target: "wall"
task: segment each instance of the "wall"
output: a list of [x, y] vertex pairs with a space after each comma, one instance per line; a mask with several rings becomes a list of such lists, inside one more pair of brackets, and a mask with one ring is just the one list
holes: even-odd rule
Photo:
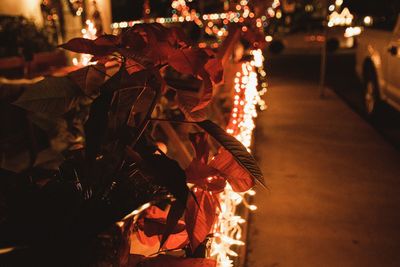
[[7, 15], [22, 15], [28, 18], [33, 19], [36, 24], [38, 25], [42, 25], [42, 19], [40, 7], [42, 0], [1, 0], [0, 9], [0, 14]]
[[[40, 26], [43, 23], [42, 18], [40, 7], [42, 0], [1, 0], [0, 9], [0, 14], [11, 15], [22, 15], [28, 18], [33, 19], [36, 24]], [[103, 20], [103, 26], [106, 33], [111, 33], [110, 26], [112, 22], [111, 9], [111, 0], [97, 0], [97, 4]], [[90, 8], [92, 0], [85, 0]], [[65, 0], [63, 1], [69, 1]]]
[[[97, 5], [99, 10], [102, 17], [103, 22], [103, 26], [105, 33], [111, 33], [111, 28], [110, 26], [112, 22], [111, 5], [111, 0], [97, 0]], [[91, 0], [89, 0], [90, 3]]]

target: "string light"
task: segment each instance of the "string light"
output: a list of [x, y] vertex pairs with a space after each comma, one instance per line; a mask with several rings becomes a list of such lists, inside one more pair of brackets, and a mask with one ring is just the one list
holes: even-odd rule
[[344, 37], [348, 38], [356, 36], [361, 34], [362, 30], [362, 28], [357, 26], [358, 27], [347, 27], [344, 34]]
[[202, 26], [204, 21], [209, 21], [222, 20], [227, 19], [230, 23], [235, 22], [235, 23], [239, 22], [240, 17], [242, 19], [249, 17], [252, 18], [255, 16], [253, 12], [249, 12], [247, 7], [242, 13], [231, 11], [223, 13], [214, 13], [201, 15], [194, 10], [192, 10], [184, 15], [179, 15], [175, 14], [171, 17], [164, 17], [152, 18], [146, 19], [146, 21], [142, 20], [126, 21], [112, 23], [111, 26], [115, 34], [118, 29], [126, 28], [131, 27], [136, 24], [149, 23], [154, 23], [154, 22], [166, 24], [169, 23], [173, 23], [187, 21], [194, 21], [197, 25]]
[[352, 23], [354, 17], [350, 12], [348, 8], [344, 8], [341, 13], [336, 12], [338, 11], [334, 11], [329, 15], [328, 26], [328, 27], [341, 26], [350, 26]]
[[[265, 106], [265, 102], [261, 98], [264, 87], [259, 93], [257, 89], [258, 85], [258, 77], [256, 69], [265, 73], [263, 69], [263, 62], [264, 58], [260, 49], [251, 51], [253, 61], [242, 63], [241, 70], [236, 73], [234, 80], [234, 105], [232, 109], [230, 120], [226, 129], [226, 132], [234, 136], [250, 151], [252, 139], [252, 134], [255, 127], [254, 119], [257, 117], [257, 106]], [[229, 267], [233, 266], [233, 261], [230, 257], [236, 257], [239, 255], [234, 251], [232, 246], [242, 246], [245, 244], [242, 240], [242, 229], [241, 225], [246, 221], [241, 216], [237, 215], [237, 206], [242, 204], [251, 211], [257, 210], [257, 206], [247, 203], [247, 197], [255, 195], [255, 191], [251, 189], [244, 193], [235, 193], [228, 183], [223, 192], [219, 195], [221, 210], [213, 230], [214, 236], [211, 246], [210, 256], [215, 258], [219, 267]]]

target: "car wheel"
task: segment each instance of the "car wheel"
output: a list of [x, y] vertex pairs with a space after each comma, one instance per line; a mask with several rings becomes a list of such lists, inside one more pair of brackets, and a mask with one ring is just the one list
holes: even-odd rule
[[372, 116], [376, 114], [379, 109], [381, 105], [381, 101], [380, 99], [378, 86], [376, 80], [372, 78], [370, 78], [366, 80], [364, 94], [364, 103], [365, 111], [368, 116]]

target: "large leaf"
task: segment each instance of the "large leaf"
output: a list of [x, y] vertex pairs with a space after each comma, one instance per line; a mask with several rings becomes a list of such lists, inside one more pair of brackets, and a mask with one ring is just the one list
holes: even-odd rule
[[201, 161], [206, 164], [208, 162], [209, 152], [208, 138], [208, 134], [203, 132], [198, 132], [200, 133], [190, 133], [189, 136], [189, 140], [190, 140], [195, 151], [195, 159]]
[[[153, 59], [146, 54], [145, 55], [145, 51], [137, 51], [131, 48], [119, 48], [118, 51], [121, 55], [128, 59], [135, 62], [140, 65], [138, 69], [140, 69], [151, 68], [154, 64]], [[130, 68], [133, 64], [130, 62], [128, 67], [126, 68]]]
[[190, 41], [185, 34], [182, 28], [178, 27], [173, 27], [169, 29], [168, 36], [168, 41], [171, 45], [175, 47], [180, 46], [187, 46], [190, 42]]
[[199, 92], [199, 99], [198, 104], [190, 111], [194, 112], [198, 110], [201, 110], [207, 107], [211, 100], [213, 95], [213, 88], [211, 80], [209, 74], [203, 69], [201, 69], [199, 73], [199, 77], [201, 78], [203, 82]]
[[128, 121], [132, 111], [133, 105], [136, 101], [139, 96], [145, 88], [144, 86], [131, 86], [133, 87], [124, 88], [119, 90], [114, 93], [109, 112], [109, 128], [113, 130], [114, 134], [119, 129], [129, 124], [133, 126], [135, 122], [133, 121]]
[[[137, 223], [139, 228], [143, 230], [147, 236], [162, 235], [165, 231], [167, 224], [167, 217], [169, 213], [163, 210], [156, 206], [152, 206], [145, 210], [142, 214], [140, 218]], [[185, 230], [185, 224], [183, 220], [179, 220], [183, 214], [183, 210], [181, 215], [176, 217], [179, 217], [171, 231], [172, 235]], [[171, 212], [172, 206], [170, 210]]]
[[188, 74], [190, 75], [197, 76], [204, 67], [205, 63], [207, 62], [208, 56], [204, 51], [193, 47], [188, 47], [190, 48], [177, 49], [172, 53], [168, 56], [168, 61], [169, 65], [178, 71], [184, 74]]
[[106, 136], [108, 124], [108, 115], [111, 103], [113, 96], [113, 91], [121, 85], [122, 70], [120, 70], [106, 82], [100, 87], [101, 95], [94, 100], [90, 108], [89, 117], [87, 121], [84, 126], [85, 131], [86, 143], [86, 158], [90, 161], [94, 160], [101, 149], [101, 146]]
[[219, 170], [213, 166], [208, 165], [209, 148], [208, 141], [208, 134], [203, 132], [204, 133], [194, 133], [189, 135], [189, 139], [190, 139], [195, 150], [196, 154], [189, 166], [185, 170], [187, 178], [187, 182], [192, 183], [206, 190], [214, 192], [221, 192], [224, 188], [226, 184], [226, 180], [221, 174]]
[[82, 94], [77, 85], [67, 77], [48, 77], [34, 84], [28, 85], [26, 90], [22, 94], [14, 103], [16, 105], [27, 110], [57, 116], [64, 114], [72, 108], [76, 102], [77, 98], [82, 95]]
[[94, 40], [92, 40], [84, 38], [74, 38], [65, 43], [60, 45], [59, 47], [75, 52], [89, 54], [99, 56], [104, 56], [109, 54], [116, 50], [116, 47], [108, 45], [100, 45], [96, 44]]
[[219, 154], [215, 156], [213, 160], [211, 160], [209, 165], [219, 171], [223, 177], [227, 179], [232, 188], [236, 192], [243, 192], [247, 191], [252, 188], [255, 184], [254, 180], [251, 176], [249, 172], [238, 164], [238, 163], [228, 151], [224, 149], [221, 150]]
[[122, 33], [121, 38], [122, 45], [135, 49], [137, 51], [139, 51], [143, 49], [146, 45], [146, 44], [142, 36], [136, 31], [135, 32], [133, 28], [131, 28], [126, 31]]
[[225, 188], [227, 175], [222, 174], [219, 169], [211, 165], [208, 165], [197, 160], [193, 160], [185, 170], [187, 178], [187, 183], [192, 183], [198, 186], [203, 189], [216, 193], [221, 192]]
[[105, 66], [100, 64], [94, 65], [90, 65], [79, 69], [68, 74], [68, 75], [80, 88], [84, 94], [90, 96], [97, 95], [99, 92], [100, 86], [104, 83], [106, 74]]
[[133, 30], [136, 31], [142, 35], [147, 43], [151, 45], [154, 44], [155, 46], [156, 42], [163, 42], [167, 40], [168, 39], [168, 35], [169, 29], [157, 23], [151, 23], [147, 24], [138, 24], [134, 25]]
[[99, 46], [115, 46], [119, 45], [120, 41], [120, 37], [115, 35], [109, 34], [105, 34], [100, 36], [94, 40], [94, 44], [98, 45]]
[[194, 252], [198, 246], [202, 243], [210, 232], [216, 218], [216, 206], [213, 199], [212, 195], [207, 191], [205, 191], [199, 188], [195, 188], [194, 193], [199, 204], [198, 206], [194, 199], [195, 198], [189, 198], [185, 215], [185, 221], [187, 230], [189, 237], [192, 252]]
[[223, 67], [220, 59], [218, 58], [210, 58], [205, 65], [205, 69], [211, 78], [212, 81], [216, 84], [220, 83], [222, 81], [223, 77]]
[[184, 215], [185, 207], [181, 202], [177, 201], [176, 201], [172, 203], [172, 204], [168, 214], [164, 231], [162, 234], [162, 237], [160, 243], [160, 249], [161, 249], [171, 234], [176, 233], [180, 230], [179, 226], [179, 222], [180, 218]]
[[166, 64], [169, 59], [170, 55], [175, 53], [177, 50], [167, 42], [162, 42], [160, 41], [155, 44], [151, 45], [150, 44], [148, 55], [152, 58], [154, 63], [158, 65]]
[[[88, 157], [92, 159], [95, 157], [100, 150], [102, 145], [106, 139], [106, 136], [115, 134], [120, 127], [127, 123], [133, 103], [135, 102], [148, 78], [148, 72], [141, 72], [130, 75], [123, 69], [121, 69], [100, 87], [100, 96], [95, 99], [92, 104], [90, 109], [89, 118], [85, 124], [86, 146], [86, 152]], [[127, 142], [129, 140], [123, 140]]]
[[252, 156], [243, 145], [234, 137], [230, 135], [224, 130], [213, 122], [209, 120], [206, 120], [196, 123], [207, 132], [221, 144], [225, 149], [229, 151], [238, 163], [245, 169], [249, 172], [251, 176], [265, 186], [263, 175], [255, 160]]
[[199, 110], [193, 111], [193, 109], [197, 107], [199, 104], [199, 97], [197, 92], [193, 92], [181, 90], [177, 90], [177, 95], [178, 105], [180, 109], [184, 114], [188, 121], [201, 121], [205, 120], [208, 116], [207, 112], [205, 108]]

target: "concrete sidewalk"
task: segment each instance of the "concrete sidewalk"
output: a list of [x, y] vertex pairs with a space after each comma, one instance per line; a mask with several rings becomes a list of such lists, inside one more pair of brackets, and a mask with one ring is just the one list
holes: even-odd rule
[[348, 266], [361, 267], [400, 266], [400, 153], [393, 148], [361, 118], [350, 110], [333, 92], [327, 91], [327, 99], [319, 99], [319, 89], [315, 84], [278, 80], [272, 82], [267, 97], [269, 109], [260, 115], [258, 122], [255, 150], [269, 188], [265, 190], [258, 188], [255, 201], [259, 208], [251, 218], [248, 240], [247, 267], [281, 267]]

